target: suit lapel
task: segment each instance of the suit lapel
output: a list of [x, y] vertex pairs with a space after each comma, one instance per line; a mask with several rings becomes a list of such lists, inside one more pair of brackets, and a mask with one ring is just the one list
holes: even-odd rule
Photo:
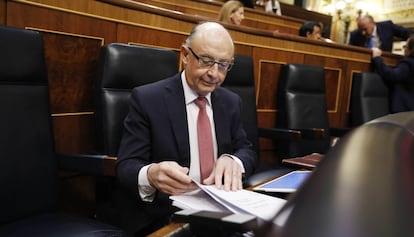
[[230, 125], [226, 115], [229, 113], [225, 107], [223, 102], [223, 98], [218, 88], [211, 96], [213, 112], [215, 127], [216, 136], [218, 147], [218, 154], [219, 156], [224, 153], [232, 153], [231, 143], [231, 139], [229, 131], [231, 130]]
[[179, 163], [183, 165], [189, 166], [190, 160], [189, 142], [188, 133], [188, 129], [187, 116], [185, 107], [185, 103], [184, 94], [180, 78], [181, 78], [179, 73], [174, 78], [171, 83], [166, 86], [166, 92], [164, 95], [164, 101], [166, 105], [167, 115], [170, 119], [171, 126], [175, 137], [175, 141], [180, 154], [182, 159]]

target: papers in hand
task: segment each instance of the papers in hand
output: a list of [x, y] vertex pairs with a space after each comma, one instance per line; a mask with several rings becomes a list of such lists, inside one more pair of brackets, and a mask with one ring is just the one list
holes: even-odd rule
[[230, 212], [240, 214], [247, 214], [256, 216], [261, 219], [270, 221], [281, 207], [285, 204], [286, 200], [247, 190], [231, 191], [218, 190], [214, 185], [203, 185], [197, 182], [196, 182], [200, 189], [181, 195], [175, 195], [170, 197], [173, 201], [173, 205], [183, 209], [190, 209], [223, 212]]

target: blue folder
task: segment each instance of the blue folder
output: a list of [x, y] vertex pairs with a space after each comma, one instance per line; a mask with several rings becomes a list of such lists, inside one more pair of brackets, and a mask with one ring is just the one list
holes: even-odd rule
[[293, 171], [287, 174], [277, 178], [258, 186], [253, 189], [255, 191], [276, 192], [281, 192], [288, 193], [295, 192], [306, 179], [308, 178], [312, 171], [305, 170], [307, 171]]

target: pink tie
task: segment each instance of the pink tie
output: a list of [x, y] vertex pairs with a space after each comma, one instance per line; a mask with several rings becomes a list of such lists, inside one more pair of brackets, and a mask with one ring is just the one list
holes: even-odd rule
[[199, 97], [194, 101], [199, 108], [199, 111], [197, 123], [197, 128], [199, 151], [200, 168], [201, 182], [210, 175], [213, 169], [214, 165], [214, 161], [213, 142], [210, 123], [206, 110], [206, 103], [207, 101], [205, 97]]

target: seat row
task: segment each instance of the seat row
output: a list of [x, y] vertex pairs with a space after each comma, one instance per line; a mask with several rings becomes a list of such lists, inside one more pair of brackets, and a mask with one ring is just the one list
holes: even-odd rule
[[[24, 231], [20, 226], [29, 225], [39, 231], [39, 236], [70, 236], [78, 234], [70, 231], [65, 235], [60, 233], [67, 231], [63, 224], [74, 220], [47, 214], [50, 210], [54, 210], [57, 202], [56, 189], [58, 168], [96, 175], [105, 176], [105, 170], [114, 169], [113, 159], [107, 163], [107, 156], [116, 157], [123, 127], [122, 122], [128, 111], [128, 100], [131, 88], [165, 78], [177, 72], [178, 65], [176, 53], [169, 50], [115, 43], [103, 46], [100, 55], [97, 78], [94, 86], [95, 102], [95, 122], [97, 126], [98, 154], [81, 156], [61, 155], [54, 153], [52, 127], [50, 117], [48, 84], [43, 49], [42, 37], [37, 32], [1, 26], [1, 46], [9, 57], [2, 60], [1, 66], [2, 107], [6, 116], [1, 116], [2, 122], [5, 126], [1, 146], [3, 177], [1, 181], [6, 194], [2, 196], [3, 209], [0, 231], [8, 236], [12, 232]], [[297, 111], [286, 120], [316, 120], [320, 124], [292, 125], [282, 128], [258, 128], [257, 121], [255, 88], [253, 74], [253, 62], [250, 56], [236, 55], [234, 68], [230, 71], [223, 86], [239, 94], [243, 101], [243, 120], [249, 139], [253, 142], [255, 149], [259, 153], [259, 137], [271, 138], [277, 141], [297, 141], [307, 137], [327, 137], [313, 134], [324, 134], [328, 127], [327, 120], [323, 69], [308, 65], [288, 64], [283, 70], [282, 77], [293, 78], [298, 82], [286, 82], [286, 93], [286, 105], [301, 106], [287, 111]], [[124, 234], [121, 229], [89, 220], [79, 220], [79, 225], [72, 226], [71, 231], [92, 232], [96, 234], [109, 232], [119, 236]], [[272, 169], [267, 175], [274, 176], [289, 169]], [[305, 128], [315, 128], [319, 128], [316, 133], [307, 132]], [[318, 114], [311, 108], [310, 104], [319, 106]], [[303, 89], [310, 89], [311, 92], [298, 92]], [[311, 99], [301, 97], [308, 93]], [[43, 228], [43, 226], [58, 226], [55, 228]], [[20, 221], [30, 217], [29, 222]], [[260, 181], [271, 176], [262, 176]], [[254, 184], [251, 179], [246, 185]], [[304, 115], [296, 114], [305, 111]], [[14, 183], [9, 180], [19, 181]]]

